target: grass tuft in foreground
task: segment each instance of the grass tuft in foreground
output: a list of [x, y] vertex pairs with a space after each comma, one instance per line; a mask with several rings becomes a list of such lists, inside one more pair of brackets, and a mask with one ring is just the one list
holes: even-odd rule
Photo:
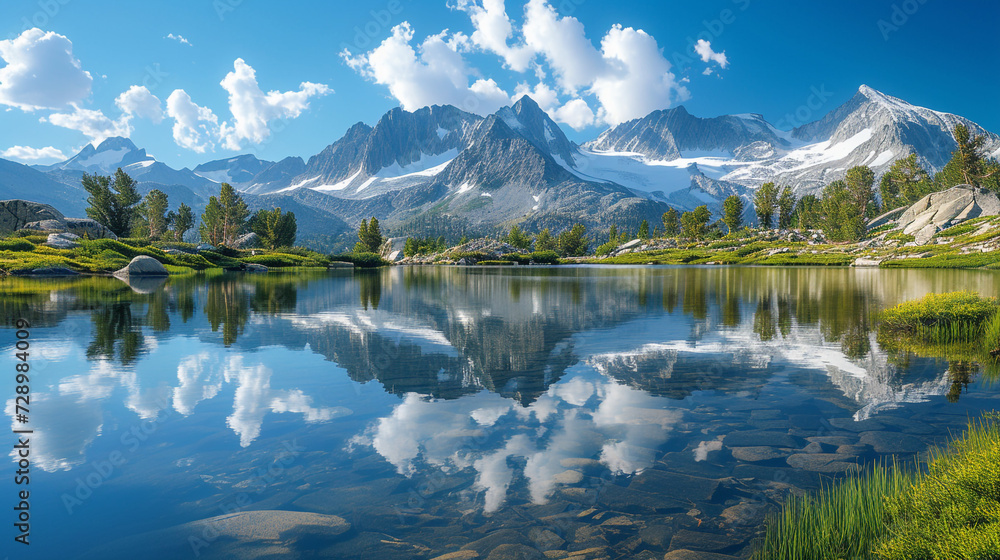
[[932, 450], [920, 469], [903, 469], [896, 465], [878, 465], [865, 474], [851, 476], [814, 494], [790, 498], [781, 512], [768, 518], [764, 538], [753, 558], [761, 560], [840, 560], [855, 559], [902, 560], [995, 560], [1000, 558], [1000, 467], [1000, 416], [993, 412], [970, 424], [967, 432], [944, 449]]
[[880, 465], [865, 474], [852, 473], [838, 483], [830, 483], [817, 492], [803, 497], [791, 497], [780, 513], [769, 516], [765, 537], [754, 558], [760, 560], [838, 560], [871, 558], [870, 553], [871, 546], [885, 531], [889, 516], [885, 503], [887, 497], [900, 494], [912, 485], [914, 476], [895, 466]]

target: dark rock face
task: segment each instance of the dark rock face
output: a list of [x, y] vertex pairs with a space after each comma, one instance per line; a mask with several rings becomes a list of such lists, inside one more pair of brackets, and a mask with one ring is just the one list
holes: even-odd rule
[[0, 234], [5, 235], [26, 227], [28, 223], [52, 220], [64, 223], [64, 215], [50, 205], [18, 199], [0, 201]]

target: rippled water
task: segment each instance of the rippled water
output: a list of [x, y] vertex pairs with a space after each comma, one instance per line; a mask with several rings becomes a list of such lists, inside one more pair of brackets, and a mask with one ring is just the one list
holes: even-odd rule
[[[995, 296], [997, 275], [988, 272], [743, 268], [426, 268], [377, 271], [193, 277], [130, 287], [111, 278], [45, 282], [13, 279], [0, 281], [0, 304], [8, 330], [0, 332], [11, 365], [16, 318], [31, 321], [32, 405], [31, 547], [4, 544], [16, 558], [230, 557], [239, 549], [248, 557], [431, 558], [465, 549], [486, 557], [662, 558], [667, 549], [690, 549], [744, 557], [765, 513], [791, 493], [817, 487], [821, 480], [892, 455], [907, 457], [963, 428], [969, 416], [998, 406], [991, 382], [977, 364], [882, 350], [876, 338], [874, 317], [882, 308], [932, 292], [968, 289]], [[14, 458], [3, 466], [0, 501], [12, 543]], [[258, 510], [321, 513], [242, 516], [239, 527], [216, 523], [180, 525], [229, 513]], [[5, 381], [8, 415], [14, 411], [12, 381]]]

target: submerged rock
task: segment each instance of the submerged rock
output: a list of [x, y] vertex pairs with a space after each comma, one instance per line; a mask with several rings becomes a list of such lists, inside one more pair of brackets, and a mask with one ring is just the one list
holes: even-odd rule
[[141, 255], [135, 257], [127, 266], [113, 273], [117, 277], [150, 276], [167, 276], [169, 273], [161, 263], [152, 257]]

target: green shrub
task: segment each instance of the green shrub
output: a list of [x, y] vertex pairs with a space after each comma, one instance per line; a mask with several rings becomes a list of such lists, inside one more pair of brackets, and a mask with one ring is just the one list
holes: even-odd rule
[[473, 262], [477, 262], [486, 259], [487, 255], [482, 252], [456, 252], [449, 256], [456, 261], [463, 259], [463, 258]]
[[120, 238], [117, 240], [124, 244], [134, 247], [147, 247], [152, 244], [152, 240], [148, 238], [142, 237], [137, 238]]
[[516, 263], [512, 261], [502, 260], [484, 260], [476, 263], [477, 265], [486, 266], [514, 266]]
[[310, 258], [296, 255], [279, 253], [269, 253], [245, 257], [239, 260], [245, 263], [258, 264], [270, 267], [306, 267], [325, 266], [325, 262], [321, 263]]
[[596, 248], [595, 253], [598, 256], [605, 256], [609, 254], [613, 251], [618, 247], [618, 243], [614, 241], [610, 241], [601, 245]]
[[538, 264], [545, 264], [554, 265], [559, 263], [559, 257], [557, 253], [553, 251], [537, 251], [530, 254], [531, 261]]
[[962, 342], [977, 339], [982, 335], [986, 323], [997, 313], [998, 305], [996, 298], [985, 298], [972, 292], [953, 292], [941, 294], [929, 294], [920, 300], [904, 302], [882, 312], [879, 317], [879, 338], [902, 337], [936, 343]]
[[35, 250], [35, 244], [25, 239], [5, 239], [0, 241], [0, 250], [19, 252], [29, 252]]
[[380, 257], [380, 255], [373, 253], [348, 253], [350, 254], [333, 255], [330, 260], [337, 262], [348, 262], [359, 268], [376, 268], [392, 264]]
[[886, 241], [894, 241], [902, 243], [906, 243], [915, 242], [915, 236], [903, 233], [902, 231], [899, 231], [888, 234], [885, 238]]
[[521, 265], [529, 265], [532, 260], [530, 255], [527, 255], [515, 253], [510, 254], [502, 255], [500, 260], [503, 261], [520, 264]]

